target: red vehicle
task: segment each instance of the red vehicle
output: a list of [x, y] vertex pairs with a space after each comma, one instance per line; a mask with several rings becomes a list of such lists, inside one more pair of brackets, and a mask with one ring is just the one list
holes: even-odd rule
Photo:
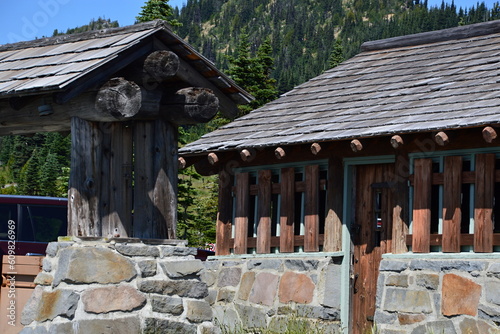
[[67, 235], [67, 199], [63, 198], [32, 196], [0, 195], [0, 256], [9, 254], [20, 255], [44, 255], [48, 242], [57, 241], [58, 236], [63, 236]]

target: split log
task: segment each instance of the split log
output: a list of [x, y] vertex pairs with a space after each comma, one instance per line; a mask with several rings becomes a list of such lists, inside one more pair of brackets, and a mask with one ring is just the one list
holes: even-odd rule
[[497, 137], [497, 133], [495, 129], [489, 126], [487, 126], [482, 130], [482, 134], [484, 139], [487, 143], [492, 143]]
[[396, 149], [404, 144], [403, 138], [402, 137], [398, 135], [394, 135], [393, 137], [392, 135], [390, 142], [392, 146], [392, 147]]
[[92, 118], [93, 121], [100, 121], [104, 122], [109, 121], [114, 121], [128, 119], [136, 115], [140, 110], [142, 102], [142, 96], [140, 87], [133, 82], [128, 81], [123, 78], [112, 78], [101, 87], [98, 92], [96, 97], [95, 104], [96, 113]]
[[310, 148], [310, 149], [312, 153], [312, 154], [317, 155], [321, 150], [322, 149], [320, 144], [318, 143], [313, 143]]
[[447, 134], [445, 132], [441, 131], [435, 135], [435, 139], [436, 143], [440, 146], [444, 146], [448, 144], [449, 142], [449, 138]]
[[280, 147], [279, 147], [275, 149], [275, 152], [274, 152], [277, 159], [283, 159], [286, 155], [286, 153], [284, 149]]
[[351, 141], [350, 145], [353, 152], [358, 152], [362, 150], [363, 149], [363, 145], [362, 144], [359, 140], [355, 139]]
[[156, 51], [152, 53], [145, 59], [143, 67], [143, 81], [149, 81], [152, 79], [157, 82], [160, 83], [169, 79], [173, 78], [177, 73], [179, 69], [180, 63], [178, 56], [172, 51], [160, 50], [162, 51]]
[[167, 98], [162, 102], [162, 114], [171, 122], [178, 125], [205, 123], [212, 119], [218, 111], [219, 105], [219, 100], [212, 90], [206, 88], [194, 87], [189, 87], [177, 91], [174, 95]]

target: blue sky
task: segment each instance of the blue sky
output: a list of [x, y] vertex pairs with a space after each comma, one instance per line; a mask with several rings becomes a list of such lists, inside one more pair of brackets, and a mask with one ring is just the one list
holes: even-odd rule
[[[87, 24], [91, 19], [101, 17], [117, 20], [121, 26], [132, 25], [146, 0], [19, 0], [0, 0], [0, 44], [24, 41], [51, 35], [55, 29], [61, 31]], [[456, 0], [455, 5], [467, 8], [477, 4], [477, 0]], [[187, 0], [170, 0], [169, 5], [181, 7]], [[442, 0], [429, 0], [429, 5], [440, 5]], [[484, 1], [489, 9], [495, 1]]]

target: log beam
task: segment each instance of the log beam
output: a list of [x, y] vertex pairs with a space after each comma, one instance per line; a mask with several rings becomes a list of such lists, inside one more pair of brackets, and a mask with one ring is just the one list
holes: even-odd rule
[[142, 100], [141, 88], [136, 84], [123, 78], [112, 78], [101, 87], [97, 93], [95, 104], [96, 114], [93, 120], [102, 122], [129, 119], [137, 114], [141, 108]]
[[152, 79], [157, 82], [160, 83], [175, 77], [179, 69], [180, 63], [178, 56], [174, 52], [165, 50], [161, 50], [150, 53], [145, 60], [143, 66], [143, 81], [148, 81]]
[[212, 90], [206, 88], [194, 87], [190, 87], [179, 90], [172, 96], [164, 97], [161, 105], [160, 116], [164, 117], [169, 121], [175, 124], [180, 125], [203, 123], [210, 121], [217, 113], [219, 106], [219, 100]]
[[218, 163], [219, 162], [219, 158], [218, 158], [217, 154], [216, 154], [212, 152], [213, 153], [209, 153], [207, 157], [208, 161], [210, 165], [214, 165]]
[[240, 156], [243, 161], [250, 161], [254, 158], [254, 154], [251, 153], [253, 152], [247, 149], [244, 149], [240, 151]]

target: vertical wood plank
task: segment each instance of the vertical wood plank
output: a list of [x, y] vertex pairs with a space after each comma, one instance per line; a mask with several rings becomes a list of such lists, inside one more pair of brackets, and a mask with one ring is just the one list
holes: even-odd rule
[[100, 138], [99, 152], [101, 163], [99, 172], [101, 181], [100, 184], [101, 189], [98, 203], [99, 205], [100, 218], [102, 234], [104, 236], [109, 236], [111, 229], [110, 219], [111, 209], [110, 205], [111, 195], [111, 154], [111, 147], [112, 129], [113, 123], [109, 122], [104, 123], [102, 122], [97, 123], [97, 129], [100, 133]]
[[219, 189], [218, 210], [216, 228], [216, 255], [230, 255], [230, 250], [231, 246], [230, 243], [232, 228], [231, 222], [232, 220], [232, 216], [233, 202], [231, 189], [233, 184], [233, 177], [226, 171], [222, 170], [219, 174]]
[[238, 173], [236, 176], [236, 206], [235, 227], [234, 254], [247, 254], [248, 223], [249, 205], [249, 173]]
[[124, 123], [120, 122], [115, 122], [112, 126], [110, 173], [110, 198], [109, 231], [103, 233], [114, 233], [115, 228], [120, 237], [129, 237], [133, 236], [132, 225], [133, 192], [132, 185], [132, 171], [133, 151], [132, 128]]
[[426, 253], [430, 251], [430, 236], [431, 214], [431, 201], [432, 179], [432, 159], [416, 159], [414, 165], [415, 170], [414, 179], [414, 195], [413, 218], [413, 224], [412, 251], [416, 253]]
[[327, 189], [327, 212], [325, 220], [325, 232], [323, 250], [326, 252], [334, 252], [342, 250], [342, 225], [343, 203], [343, 182], [344, 178], [342, 160], [336, 157], [329, 158]]
[[493, 229], [492, 212], [494, 196], [495, 155], [493, 154], [476, 154], [475, 173], [475, 197], [474, 220], [474, 252], [492, 252], [493, 248]]
[[100, 182], [101, 156], [99, 148], [100, 147], [101, 137], [96, 123], [83, 120], [76, 117], [71, 118], [71, 138], [72, 142], [71, 159], [71, 165], [68, 196], [69, 197], [68, 208], [68, 235], [73, 236], [102, 236], [102, 228], [101, 228], [99, 199], [100, 193]]
[[150, 238], [154, 235], [153, 230], [153, 208], [152, 193], [149, 191], [154, 188], [153, 165], [153, 154], [152, 149], [154, 146], [154, 126], [153, 122], [143, 121], [138, 121], [134, 123], [134, 209], [133, 236], [139, 238]]
[[294, 210], [295, 188], [295, 172], [294, 168], [283, 168], [281, 171], [281, 187], [280, 224], [280, 253], [294, 252]]
[[150, 149], [153, 153], [152, 190], [151, 188], [153, 207], [153, 238], [168, 239], [176, 239], [177, 207], [177, 144], [176, 137], [177, 128], [170, 123], [164, 120], [155, 120], [153, 125], [154, 131], [153, 147]]
[[257, 253], [261, 254], [270, 253], [271, 243], [271, 170], [260, 170], [258, 177], [258, 216], [257, 239]]
[[397, 152], [395, 163], [395, 172], [393, 182], [395, 182], [395, 187], [391, 197], [393, 205], [392, 214], [392, 253], [397, 254], [404, 253], [408, 251], [406, 243], [406, 237], [408, 233], [408, 207], [409, 199], [408, 201], [409, 193], [408, 183], [409, 171], [409, 161], [407, 152]]
[[443, 198], [443, 223], [442, 252], [460, 252], [461, 218], [461, 197], [462, 175], [462, 157], [458, 156], [446, 156], [444, 162], [444, 175]]
[[319, 165], [309, 165], [305, 167], [305, 181], [306, 185], [305, 198], [305, 215], [304, 219], [305, 223], [304, 248], [305, 252], [319, 252], [319, 214], [318, 210], [319, 192]]

